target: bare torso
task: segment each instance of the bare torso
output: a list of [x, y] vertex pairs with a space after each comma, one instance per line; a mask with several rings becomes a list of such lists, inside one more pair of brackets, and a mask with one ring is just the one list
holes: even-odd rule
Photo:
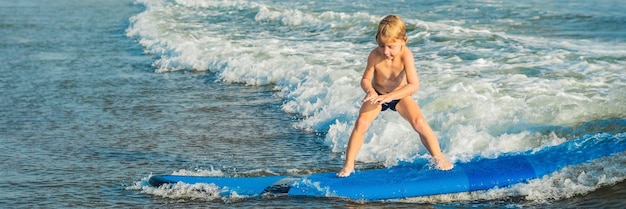
[[372, 81], [372, 87], [381, 94], [386, 94], [402, 87], [407, 84], [405, 67], [401, 59], [388, 60], [383, 58], [376, 61], [378, 61], [375, 67], [374, 77]]

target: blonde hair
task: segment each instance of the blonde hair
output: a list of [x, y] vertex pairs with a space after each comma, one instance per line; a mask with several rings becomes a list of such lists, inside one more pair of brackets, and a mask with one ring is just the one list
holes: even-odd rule
[[392, 41], [400, 40], [404, 40], [406, 37], [406, 29], [405, 22], [399, 16], [395, 15], [388, 15], [380, 21], [376, 35], [376, 41], [379, 42], [384, 39], [392, 39]]

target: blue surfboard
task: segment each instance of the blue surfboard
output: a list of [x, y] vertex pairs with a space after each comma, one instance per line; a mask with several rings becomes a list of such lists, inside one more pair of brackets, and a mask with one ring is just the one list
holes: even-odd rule
[[302, 177], [284, 176], [250, 177], [214, 177], [165, 175], [153, 176], [149, 179], [149, 183], [154, 186], [180, 182], [190, 184], [200, 183], [213, 184], [220, 187], [223, 194], [234, 192], [240, 195], [256, 196], [266, 193], [281, 194], [286, 194], [290, 196], [337, 197], [366, 200], [393, 199], [482, 190], [508, 186], [544, 176], [568, 166], [584, 163], [591, 160], [624, 152], [626, 151], [626, 134], [621, 133], [616, 135], [606, 134], [601, 134], [568, 141], [559, 145], [544, 148], [537, 151], [530, 151], [506, 154], [494, 159], [482, 158], [476, 158], [468, 162], [456, 163], [454, 169], [447, 171], [429, 169], [427, 163], [405, 164], [389, 168], [359, 171], [346, 178], [337, 178], [333, 172], [314, 174]]

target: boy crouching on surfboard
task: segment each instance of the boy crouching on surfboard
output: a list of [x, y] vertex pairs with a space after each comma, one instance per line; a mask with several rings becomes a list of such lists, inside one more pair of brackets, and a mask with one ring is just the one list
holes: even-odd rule
[[383, 111], [390, 109], [397, 112], [408, 121], [419, 135], [422, 142], [432, 156], [437, 169], [444, 170], [451, 170], [453, 166], [442, 152], [435, 134], [423, 116], [419, 106], [410, 96], [419, 90], [419, 81], [412, 52], [406, 46], [407, 40], [405, 22], [397, 15], [387, 15], [379, 24], [376, 36], [378, 47], [372, 50], [368, 56], [367, 63], [360, 85], [366, 94], [348, 143], [346, 157], [343, 168], [336, 176], [341, 177], [348, 177], [354, 170], [356, 157], [362, 145], [365, 132], [376, 117]]

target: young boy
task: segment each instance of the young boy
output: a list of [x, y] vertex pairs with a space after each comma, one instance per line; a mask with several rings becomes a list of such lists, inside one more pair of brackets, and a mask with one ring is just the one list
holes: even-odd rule
[[432, 156], [437, 169], [450, 170], [453, 166], [442, 153], [437, 139], [433, 131], [423, 116], [419, 106], [410, 96], [419, 90], [419, 81], [412, 52], [406, 46], [407, 40], [405, 24], [401, 18], [395, 15], [387, 15], [379, 24], [376, 36], [378, 47], [372, 50], [368, 56], [367, 63], [360, 85], [366, 94], [353, 130], [349, 139], [344, 167], [336, 176], [341, 177], [348, 177], [354, 170], [354, 166], [357, 154], [362, 145], [364, 135], [370, 125], [380, 112], [389, 109], [396, 111], [411, 124], [413, 128], [420, 135], [421, 141]]

